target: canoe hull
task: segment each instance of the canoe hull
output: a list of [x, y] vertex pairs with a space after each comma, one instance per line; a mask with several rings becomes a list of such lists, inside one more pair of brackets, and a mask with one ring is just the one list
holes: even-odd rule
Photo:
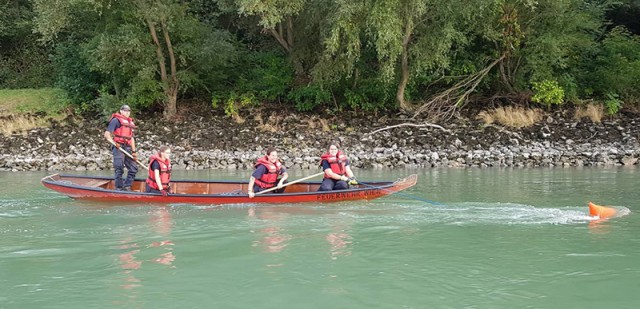
[[[363, 186], [359, 188], [337, 191], [321, 192], [300, 192], [257, 195], [253, 198], [249, 198], [247, 194], [234, 194], [230, 195], [218, 194], [171, 194], [165, 197], [159, 194], [136, 192], [127, 192], [84, 185], [76, 179], [85, 179], [109, 181], [109, 178], [56, 175], [52, 175], [41, 179], [44, 186], [74, 199], [104, 202], [147, 203], [156, 203], [215, 204], [267, 203], [271, 204], [280, 203], [321, 203], [360, 200], [371, 200], [410, 188], [417, 183], [417, 175], [412, 175], [394, 182], [379, 183]], [[198, 182], [199, 185], [207, 184], [211, 186], [215, 185], [226, 186], [225, 188], [245, 188], [246, 184], [238, 182]], [[305, 186], [309, 191], [320, 183], [301, 183], [298, 189], [292, 191], [299, 191]], [[184, 182], [185, 187], [196, 182], [177, 181], [177, 185], [181, 186], [180, 182]], [[73, 179], [74, 181], [65, 180], [63, 179]]]

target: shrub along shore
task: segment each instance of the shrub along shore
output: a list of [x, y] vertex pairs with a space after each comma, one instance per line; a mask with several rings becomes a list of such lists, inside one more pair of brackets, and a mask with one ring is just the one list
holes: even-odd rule
[[[224, 116], [193, 117], [192, 121], [168, 122], [157, 120], [138, 120], [137, 140], [139, 157], [144, 159], [149, 157], [160, 144], [172, 146], [174, 169], [198, 170], [203, 169], [252, 169], [255, 161], [268, 146], [275, 146], [287, 168], [315, 169], [327, 143], [333, 140], [339, 140], [355, 168], [496, 167], [634, 166], [640, 156], [640, 129], [633, 115], [623, 115], [597, 123], [587, 119], [577, 119], [566, 111], [538, 116], [539, 121], [529, 127], [517, 129], [495, 124], [487, 124], [484, 120], [461, 117], [440, 126], [411, 121], [407, 116], [368, 116], [336, 118], [321, 118], [278, 111], [264, 112], [246, 116], [243, 123], [237, 123]], [[69, 118], [62, 122], [52, 121], [51, 127], [33, 129], [23, 133], [0, 137], [3, 152], [0, 156], [0, 171], [90, 171], [111, 169], [111, 152], [103, 136], [105, 123], [101, 121], [77, 121]]]

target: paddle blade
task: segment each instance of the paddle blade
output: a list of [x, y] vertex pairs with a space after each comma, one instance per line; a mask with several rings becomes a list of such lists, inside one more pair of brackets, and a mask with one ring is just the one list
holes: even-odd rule
[[601, 219], [604, 219], [614, 217], [618, 211], [614, 208], [597, 205], [591, 202], [589, 202], [589, 211], [591, 216], [597, 216]]

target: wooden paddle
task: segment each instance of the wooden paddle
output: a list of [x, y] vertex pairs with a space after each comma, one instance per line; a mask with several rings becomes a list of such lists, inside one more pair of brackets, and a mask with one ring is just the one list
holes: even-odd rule
[[257, 195], [269, 192], [280, 189], [281, 188], [297, 183], [316, 177], [322, 175], [324, 175], [324, 172], [320, 172], [320, 173], [315, 174], [284, 184], [279, 189], [277, 186], [258, 192], [255, 193], [255, 195]]
[[128, 157], [132, 159], [140, 166], [147, 170], [148, 170], [148, 167], [144, 164], [142, 164], [139, 160], [135, 159], [132, 155], [120, 147], [116, 147], [118, 146], [113, 141], [109, 140], [109, 141], [113, 146], [117, 148], [122, 152]]

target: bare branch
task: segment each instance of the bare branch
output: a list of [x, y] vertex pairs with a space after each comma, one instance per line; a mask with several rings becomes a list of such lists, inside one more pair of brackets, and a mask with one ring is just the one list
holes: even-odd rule
[[162, 29], [165, 42], [166, 45], [168, 50], [170, 61], [170, 65], [172, 82], [177, 82], [177, 72], [176, 61], [173, 48], [168, 31], [166, 24], [164, 22], [160, 25], [162, 25]]
[[271, 34], [279, 43], [287, 52], [291, 52], [291, 49], [287, 42], [282, 36], [279, 32], [274, 29], [269, 29], [269, 31]]
[[293, 23], [293, 18], [290, 16], [288, 16], [287, 19], [287, 41], [288, 45], [290, 48], [293, 47], [294, 42]]
[[503, 55], [494, 61], [486, 67], [478, 72], [471, 75], [436, 95], [417, 109], [413, 116], [415, 118], [424, 112], [429, 111], [431, 115], [430, 120], [449, 119], [454, 115], [458, 108], [462, 107], [466, 102], [469, 96], [475, 89], [483, 79], [491, 70], [496, 65], [505, 59], [505, 55]]

